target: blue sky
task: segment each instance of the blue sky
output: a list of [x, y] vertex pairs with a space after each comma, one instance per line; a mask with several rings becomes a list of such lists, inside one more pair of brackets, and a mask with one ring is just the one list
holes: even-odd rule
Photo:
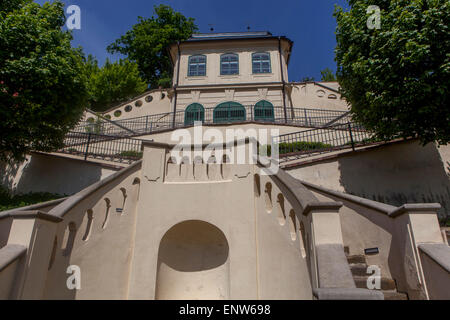
[[[105, 51], [107, 46], [122, 35], [136, 23], [138, 16], [149, 17], [153, 14], [153, 6], [161, 3], [169, 5], [186, 16], [194, 18], [201, 32], [209, 32], [212, 24], [216, 32], [234, 31], [246, 31], [249, 25], [253, 31], [269, 31], [276, 35], [284, 35], [294, 41], [294, 48], [289, 69], [290, 81], [299, 80], [307, 76], [313, 76], [316, 80], [320, 80], [320, 70], [328, 67], [335, 71], [334, 50], [336, 43], [334, 31], [336, 26], [336, 22], [333, 13], [335, 4], [346, 7], [346, 0], [273, 0], [269, 1], [245, 0], [176, 0], [168, 1], [134, 0], [119, 1], [103, 0], [62, 0], [66, 5], [77, 4], [81, 10], [81, 30], [74, 30], [74, 46], [82, 45], [85, 52], [95, 55], [102, 65], [107, 56], [114, 60], [119, 59], [118, 55], [112, 56]], [[35, 0], [41, 5], [45, 0]]]

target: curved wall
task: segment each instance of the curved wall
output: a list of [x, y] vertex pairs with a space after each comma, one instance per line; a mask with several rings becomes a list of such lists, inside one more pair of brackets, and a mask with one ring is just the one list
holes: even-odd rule
[[228, 242], [222, 231], [213, 225], [202, 221], [185, 221], [171, 228], [164, 236], [160, 244], [158, 258], [158, 266], [155, 299], [160, 300], [220, 300], [229, 298], [229, 249]]

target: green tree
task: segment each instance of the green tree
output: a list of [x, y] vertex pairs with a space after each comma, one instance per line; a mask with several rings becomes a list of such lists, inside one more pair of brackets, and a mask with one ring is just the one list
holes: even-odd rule
[[[337, 76], [343, 95], [352, 105], [352, 112], [355, 118], [383, 139], [389, 139], [397, 135], [404, 137], [418, 136], [424, 144], [435, 141], [446, 145], [450, 140], [450, 105], [449, 96], [450, 74], [450, 2], [446, 0], [387, 0], [381, 1], [349, 0], [350, 10], [346, 12], [340, 7], [336, 7], [335, 14], [337, 21], [336, 35], [337, 39], [336, 58], [338, 66]], [[378, 5], [381, 10], [381, 29], [369, 28], [368, 20], [372, 13], [367, 13], [368, 5]]]
[[86, 79], [83, 72], [83, 62], [81, 49], [75, 49], [71, 47], [72, 36], [70, 32], [61, 30], [65, 23], [63, 4], [57, 1], [40, 5], [31, 1], [9, 1], [1, 1], [0, 23], [0, 160], [5, 161], [21, 160], [27, 152], [32, 150], [41, 151], [51, 151], [63, 145], [63, 140], [67, 132], [76, 125], [82, 115], [87, 99]]
[[171, 43], [188, 39], [198, 29], [194, 22], [194, 18], [186, 18], [180, 13], [176, 12], [169, 6], [164, 5], [154, 6], [154, 11], [156, 15], [148, 19], [141, 17], [138, 18], [138, 23], [131, 28], [128, 32], [109, 46], [107, 50], [111, 53], [120, 53], [125, 55], [132, 61], [137, 62], [141, 76], [149, 83], [152, 88], [163, 87], [170, 87], [172, 78], [171, 63], [167, 48]]
[[321, 71], [321, 81], [329, 82], [336, 81], [336, 77], [332, 70], [328, 68], [325, 68], [325, 69]]
[[146, 82], [140, 77], [137, 64], [126, 60], [122, 60], [112, 63], [107, 59], [103, 67], [99, 69], [98, 62], [89, 54], [86, 63], [86, 70], [88, 81], [89, 100], [88, 105], [92, 110], [100, 112], [104, 111], [113, 105], [130, 99], [144, 92], [147, 88]]
[[315, 78], [313, 77], [303, 77], [301, 80], [301, 82], [314, 82], [315, 80]]

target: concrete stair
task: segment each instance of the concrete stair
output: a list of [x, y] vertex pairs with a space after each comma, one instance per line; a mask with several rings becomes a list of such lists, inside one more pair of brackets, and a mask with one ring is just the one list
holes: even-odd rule
[[[367, 289], [367, 281], [370, 276], [367, 272], [368, 266], [364, 255], [347, 255], [347, 259], [357, 288], [362, 288]], [[408, 300], [408, 296], [406, 294], [398, 292], [395, 280], [389, 278], [381, 277], [381, 291], [383, 292], [385, 300]]]

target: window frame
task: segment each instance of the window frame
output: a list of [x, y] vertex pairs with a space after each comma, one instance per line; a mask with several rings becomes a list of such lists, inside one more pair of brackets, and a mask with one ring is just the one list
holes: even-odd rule
[[275, 122], [275, 110], [274, 106], [270, 101], [266, 100], [261, 100], [255, 104], [254, 109], [254, 119], [255, 121], [268, 122]]
[[[199, 103], [193, 103], [189, 105], [185, 108], [184, 114], [185, 112], [185, 117], [184, 122], [185, 126], [189, 126], [193, 125], [197, 121], [201, 121], [203, 124], [205, 120], [205, 109], [203, 105]], [[198, 114], [200, 118], [201, 119], [196, 119]], [[193, 117], [190, 116], [193, 115]]]
[[[189, 56], [188, 61], [188, 71], [187, 73], [188, 77], [205, 77], [207, 73], [207, 56], [203, 54], [196, 54], [198, 55], [193, 55]], [[196, 57], [204, 57], [205, 61], [204, 60], [205, 69], [204, 74], [198, 74], [198, 66], [201, 64], [203, 64], [203, 62], [199, 62], [195, 63], [195, 65], [197, 68], [197, 74], [191, 74], [192, 69], [191, 68], [193, 63], [190, 61], [194, 58], [198, 58]]]
[[[213, 123], [216, 124], [230, 123], [239, 122], [245, 122], [247, 119], [247, 111], [245, 107], [241, 104], [237, 102], [233, 101], [230, 101], [221, 103], [214, 108], [213, 113]], [[225, 114], [227, 116], [222, 116]]]
[[[232, 76], [239, 75], [240, 69], [240, 67], [239, 54], [235, 53], [225, 53], [220, 56], [220, 75], [223, 76]], [[227, 57], [228, 56], [233, 56], [237, 58], [237, 72], [235, 73], [230, 73], [224, 74], [223, 67], [223, 58]], [[227, 63], [231, 66], [232, 61], [231, 63], [231, 61]], [[231, 71], [231, 68], [230, 69]]]
[[[255, 75], [264, 74], [270, 74], [272, 73], [271, 56], [270, 52], [266, 52], [262, 51], [263, 52], [256, 52], [252, 53], [252, 74], [257, 74]], [[256, 72], [255, 71], [254, 65], [255, 61], [255, 55], [257, 55], [258, 54], [266, 54], [268, 57], [269, 67], [269, 71], [267, 72], [261, 71], [262, 69], [263, 71], [262, 63], [266, 60], [262, 60], [256, 61], [260, 63], [259, 69], [260, 71]]]

